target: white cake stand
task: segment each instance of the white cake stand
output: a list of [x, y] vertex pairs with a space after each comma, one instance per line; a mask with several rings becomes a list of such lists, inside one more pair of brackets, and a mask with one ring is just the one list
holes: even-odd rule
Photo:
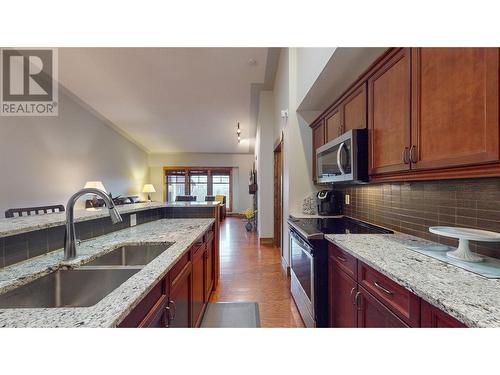
[[432, 233], [447, 237], [455, 238], [459, 238], [459, 245], [457, 249], [446, 253], [446, 255], [452, 258], [468, 262], [481, 262], [483, 258], [470, 251], [469, 241], [492, 242], [500, 242], [500, 233], [489, 231], [468, 228], [435, 226], [437, 227], [430, 227], [429, 230]]

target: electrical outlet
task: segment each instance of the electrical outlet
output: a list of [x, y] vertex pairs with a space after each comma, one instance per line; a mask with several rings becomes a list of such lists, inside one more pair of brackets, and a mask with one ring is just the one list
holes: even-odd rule
[[131, 214], [130, 217], [130, 225], [131, 227], [136, 225], [137, 223], [137, 221], [136, 214]]
[[345, 194], [345, 203], [346, 205], [350, 205], [350, 196], [349, 194]]

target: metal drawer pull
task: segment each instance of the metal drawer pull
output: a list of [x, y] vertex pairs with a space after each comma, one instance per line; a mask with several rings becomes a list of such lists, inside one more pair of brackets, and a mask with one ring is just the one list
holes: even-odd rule
[[[169, 300], [166, 309], [168, 312], [169, 320], [174, 320], [176, 315], [176, 309], [175, 302], [171, 300]], [[171, 315], [171, 311], [173, 310], [173, 312]], [[173, 308], [169, 307], [172, 305]]]
[[387, 294], [392, 295], [393, 293], [393, 292], [387, 289], [381, 285], [376, 281], [375, 280], [374, 284], [377, 288], [381, 290]]
[[402, 154], [402, 158], [403, 164], [409, 164], [410, 162], [409, 148], [407, 147], [405, 147]]
[[343, 262], [346, 262], [346, 258], [343, 257], [338, 255], [336, 256], [337, 258], [338, 259]]
[[356, 304], [354, 300], [353, 299], [353, 294], [356, 289], [356, 287], [353, 287], [350, 292], [350, 298], [353, 305], [355, 305]]
[[357, 306], [357, 310], [360, 311], [362, 308], [360, 301], [361, 292], [358, 291], [355, 296], [355, 306]]

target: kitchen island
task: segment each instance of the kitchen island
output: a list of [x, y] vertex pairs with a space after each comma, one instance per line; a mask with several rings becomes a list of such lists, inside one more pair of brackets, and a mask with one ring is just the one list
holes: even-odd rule
[[139, 244], [164, 243], [166, 250], [95, 305], [88, 307], [38, 308], [14, 308], [0, 309], [0, 327], [114, 327], [119, 325], [141, 302], [155, 286], [165, 278], [176, 263], [190, 252], [193, 246], [209, 232], [213, 233], [214, 219], [163, 219], [118, 231], [83, 242], [78, 248], [76, 259], [64, 263], [62, 250], [52, 252], [0, 270], [0, 294], [6, 292], [62, 268], [73, 268], [89, 262], [104, 254], [124, 245]]

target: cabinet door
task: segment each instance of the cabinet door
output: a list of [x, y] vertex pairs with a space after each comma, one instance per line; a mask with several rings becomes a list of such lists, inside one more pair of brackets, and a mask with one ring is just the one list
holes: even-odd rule
[[426, 328], [464, 328], [467, 326], [459, 321], [437, 308], [422, 300], [421, 305], [421, 327]]
[[204, 300], [206, 304], [209, 301], [210, 295], [212, 291], [214, 282], [213, 275], [214, 277], [214, 256], [213, 251], [214, 253], [213, 238], [207, 244], [207, 250], [205, 253], [204, 265], [205, 269], [205, 295]]
[[357, 326], [357, 314], [356, 307], [354, 304], [354, 297], [357, 291], [357, 283], [336, 265], [333, 257], [330, 256], [328, 261], [329, 267], [329, 323], [330, 327], [343, 328], [353, 328]]
[[473, 164], [499, 160], [499, 125], [498, 121], [499, 89], [499, 50], [495, 48], [419, 48], [412, 51], [413, 89], [412, 156], [412, 169], [429, 169]]
[[169, 327], [177, 328], [186, 328], [191, 327], [191, 307], [192, 297], [191, 293], [192, 283], [192, 274], [191, 270], [192, 266], [190, 262], [184, 266], [182, 271], [171, 281], [168, 306], [169, 316]]
[[312, 129], [312, 137], [313, 141], [312, 154], [313, 152], [312, 158], [313, 174], [312, 172], [313, 177], [313, 181], [316, 181], [317, 174], [316, 165], [316, 149], [323, 145], [325, 142], [325, 132], [324, 123], [322, 119], [321, 122], [316, 126]]
[[411, 69], [410, 48], [400, 50], [379, 68], [368, 81], [368, 95], [369, 99], [368, 110], [369, 148], [369, 174], [376, 174], [408, 170], [409, 166], [406, 155], [410, 145], [410, 117]]
[[168, 301], [168, 296], [162, 296], [162, 298], [156, 303], [154, 307], [140, 324], [138, 328], [164, 328], [168, 327], [168, 311], [167, 307]]
[[367, 127], [367, 107], [366, 84], [364, 84], [357, 89], [344, 101], [342, 105], [343, 115], [343, 132], [346, 132], [352, 129], [363, 129]]
[[341, 113], [338, 107], [327, 116], [326, 120], [325, 131], [325, 143], [327, 143], [341, 135], [343, 131], [341, 120]]
[[358, 308], [358, 327], [363, 328], [404, 328], [408, 326], [379, 301], [372, 296], [363, 287], [359, 287], [358, 295], [356, 296]]
[[193, 264], [192, 269], [192, 282], [193, 286], [192, 295], [192, 326], [196, 327], [201, 318], [201, 315], [203, 311], [204, 303], [205, 290], [204, 289], [204, 266], [205, 244], [201, 244], [197, 249], [192, 259]]

